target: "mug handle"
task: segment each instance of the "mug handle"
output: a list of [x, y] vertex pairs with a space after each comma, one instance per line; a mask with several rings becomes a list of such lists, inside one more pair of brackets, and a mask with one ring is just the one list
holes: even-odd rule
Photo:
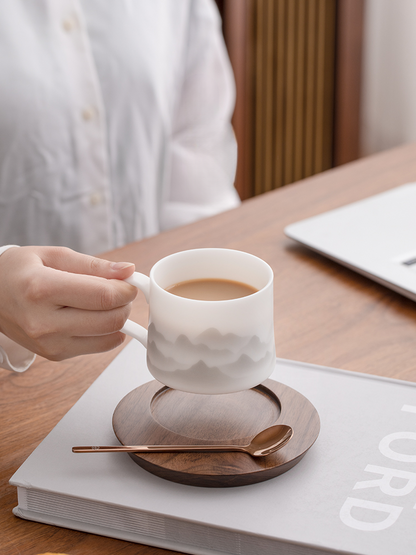
[[[147, 348], [147, 344], [148, 332], [145, 328], [129, 319], [125, 323], [123, 327], [120, 331], [138, 340], [143, 346]], [[149, 302], [149, 296], [150, 278], [147, 276], [138, 272], [134, 272], [130, 277], [125, 279], [126, 282], [136, 287], [144, 293], [147, 302]]]

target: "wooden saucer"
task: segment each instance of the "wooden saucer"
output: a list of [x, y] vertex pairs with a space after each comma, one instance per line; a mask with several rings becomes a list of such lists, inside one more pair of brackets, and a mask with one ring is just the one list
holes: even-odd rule
[[237, 393], [221, 395], [203, 395], [186, 393], [165, 387], [155, 379], [132, 391], [120, 401], [113, 414], [113, 427], [118, 440], [125, 445], [152, 444], [247, 444], [253, 436], [265, 428], [278, 423], [290, 425], [295, 433], [288, 444], [276, 453], [260, 458], [254, 458], [247, 454], [235, 452], [225, 453], [158, 453], [130, 454], [131, 458], [144, 469], [162, 478], [187, 485], [210, 487], [225, 487], [247, 485], [267, 480], [287, 471], [300, 461], [318, 437], [320, 426], [319, 416], [313, 405], [302, 395], [289, 387], [272, 380], [267, 380], [255, 388]]

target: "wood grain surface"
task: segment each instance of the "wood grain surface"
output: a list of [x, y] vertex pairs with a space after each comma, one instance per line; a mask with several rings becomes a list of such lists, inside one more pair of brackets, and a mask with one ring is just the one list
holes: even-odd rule
[[300, 461], [318, 437], [320, 426], [319, 415], [309, 400], [292, 388], [269, 379], [255, 388], [233, 394], [219, 395], [196, 395], [173, 390], [154, 380], [135, 389], [122, 399], [114, 411], [113, 427], [117, 437], [123, 445], [169, 444], [174, 445], [247, 445], [256, 434], [268, 427], [277, 424], [290, 425], [294, 431], [293, 437], [282, 449], [265, 457], [254, 458], [245, 453], [142, 453], [130, 454], [131, 458], [140, 466], [161, 478], [192, 486], [213, 487], [227, 487], [242, 486], [268, 480], [287, 471]]
[[[416, 307], [415, 303], [323, 257], [295, 244], [283, 235], [285, 225], [408, 182], [416, 181], [416, 144], [410, 144], [330, 170], [297, 183], [246, 201], [240, 208], [128, 246], [108, 254], [107, 258], [117, 261], [133, 261], [140, 272], [148, 273], [152, 265], [163, 256], [179, 250], [198, 247], [227, 247], [248, 251], [266, 260], [275, 272], [275, 327], [277, 356], [284, 358], [408, 380], [416, 381]], [[34, 555], [50, 551], [79, 555], [113, 554], [132, 555], [166, 554], [173, 552], [20, 520], [12, 515], [11, 509], [17, 504], [16, 490], [7, 483], [10, 477], [118, 353], [120, 349], [108, 353], [79, 357], [65, 362], [53, 363], [39, 358], [27, 372], [19, 375], [0, 369], [0, 432], [1, 436], [0, 493], [0, 554], [5, 555]], [[147, 325], [147, 307], [143, 296], [139, 294], [133, 305], [132, 317], [143, 325]]]

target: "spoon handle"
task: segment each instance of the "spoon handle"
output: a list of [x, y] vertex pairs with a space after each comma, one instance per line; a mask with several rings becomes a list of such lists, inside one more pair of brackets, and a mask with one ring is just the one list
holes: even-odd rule
[[77, 453], [120, 452], [142, 453], [151, 452], [215, 452], [246, 451], [246, 447], [231, 445], [212, 446], [200, 445], [150, 445], [128, 446], [119, 445], [121, 446], [76, 446], [72, 448], [72, 452]]

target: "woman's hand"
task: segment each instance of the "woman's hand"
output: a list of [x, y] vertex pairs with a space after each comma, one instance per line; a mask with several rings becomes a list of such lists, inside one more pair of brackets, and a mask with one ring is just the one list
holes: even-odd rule
[[0, 331], [11, 339], [35, 353], [52, 360], [60, 360], [83, 354], [106, 351], [116, 347], [124, 341], [125, 335], [119, 331], [130, 314], [131, 304], [137, 294], [137, 289], [123, 281], [134, 272], [134, 264], [114, 263], [79, 253], [63, 247], [19, 247], [6, 250], [0, 257]]

